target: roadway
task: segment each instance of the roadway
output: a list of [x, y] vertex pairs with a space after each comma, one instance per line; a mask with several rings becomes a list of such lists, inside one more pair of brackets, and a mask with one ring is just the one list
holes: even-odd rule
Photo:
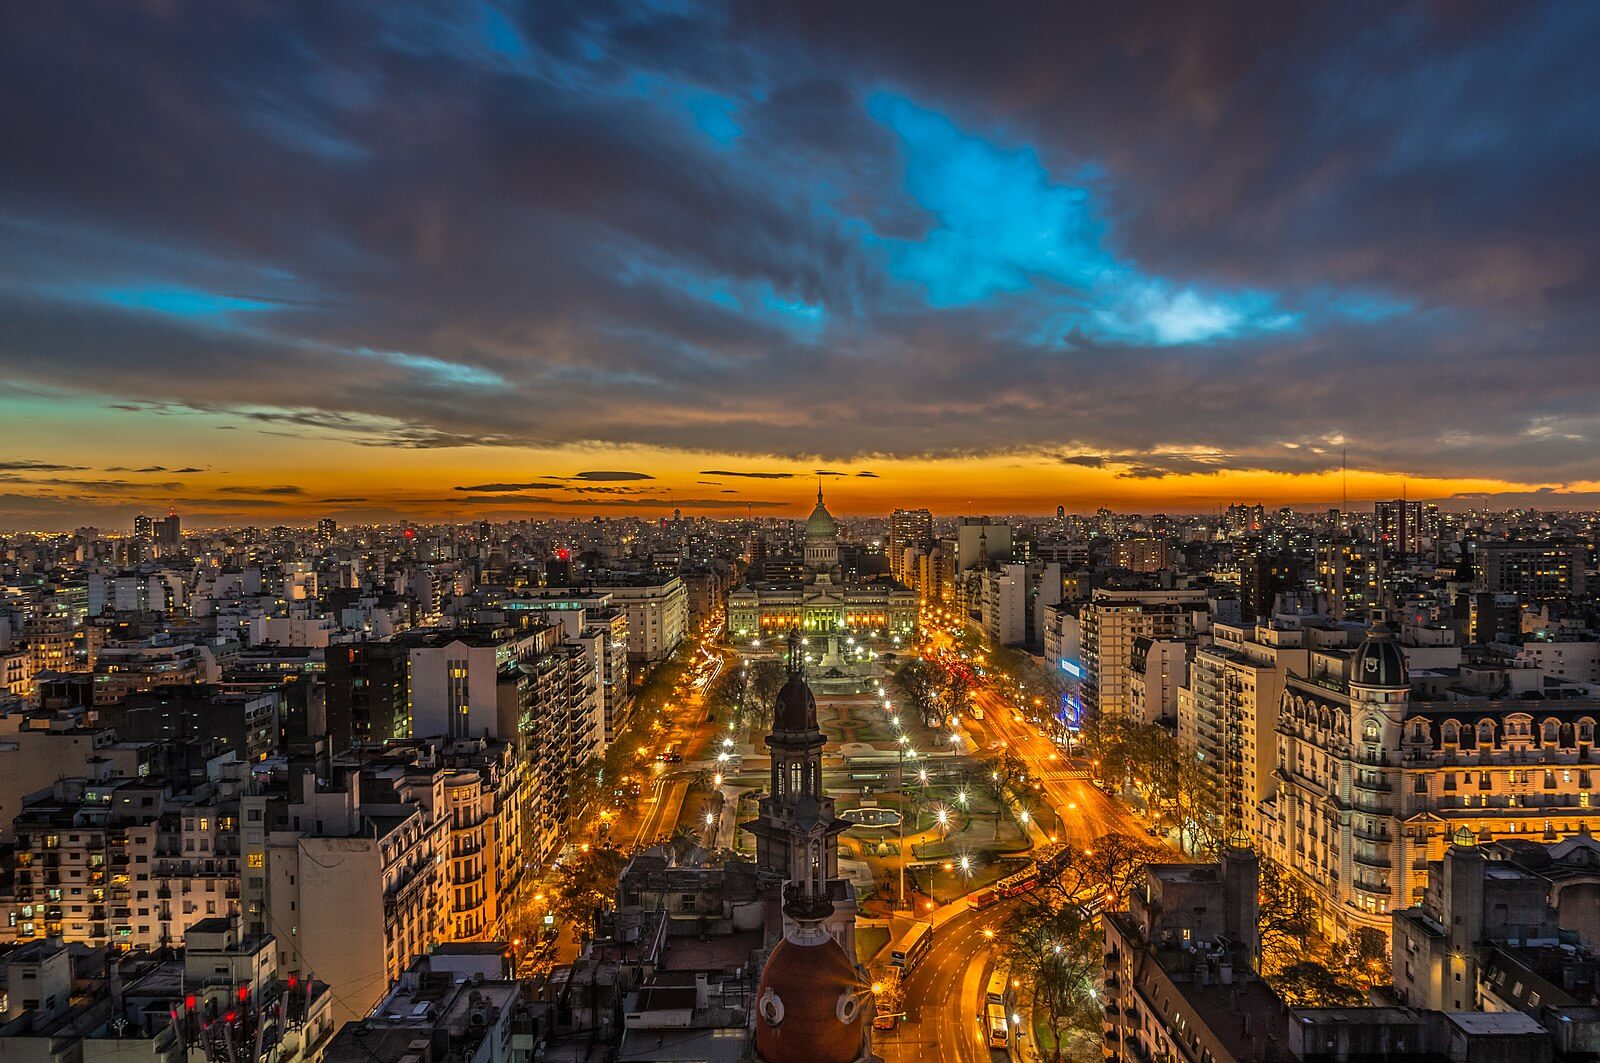
[[936, 925], [931, 952], [904, 982], [902, 1009], [905, 1014], [893, 1031], [875, 1031], [873, 1049], [889, 1063], [987, 1063], [994, 1058], [1004, 1058], [1006, 1053], [991, 1051], [980, 1019], [982, 997], [993, 960], [991, 939], [984, 934], [985, 929], [1000, 933], [1008, 909], [1005, 903], [978, 910], [964, 908]]
[[[969, 733], [985, 735], [982, 744], [991, 753], [1008, 749], [1021, 759], [1031, 781], [1041, 784], [1041, 806], [1031, 811], [1037, 825], [1065, 842], [1083, 846], [1106, 834], [1115, 832], [1143, 836], [1146, 827], [1125, 804], [1116, 800], [1091, 783], [1086, 761], [1069, 758], [1025, 718], [1013, 703], [989, 685], [973, 690], [972, 701], [984, 710], [983, 722], [966, 717], [963, 725]], [[1043, 813], [1050, 812], [1055, 818], [1046, 820]]]

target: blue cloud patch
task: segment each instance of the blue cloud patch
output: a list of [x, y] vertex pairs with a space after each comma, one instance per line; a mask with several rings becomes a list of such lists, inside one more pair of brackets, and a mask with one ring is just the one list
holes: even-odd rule
[[1132, 262], [1120, 260], [1106, 248], [1109, 226], [1087, 185], [1055, 182], [1031, 147], [1007, 149], [958, 129], [948, 118], [894, 95], [880, 94], [868, 100], [869, 113], [899, 136], [905, 158], [905, 192], [932, 217], [933, 223], [921, 240], [874, 240], [887, 248], [890, 273], [921, 286], [930, 305], [941, 308], [969, 305], [1003, 295], [1030, 293], [1040, 315], [1030, 333], [1040, 338], [1077, 331], [1099, 340], [1164, 346], [1194, 344], [1290, 329], [1299, 325], [1299, 315], [1280, 309], [1276, 295], [1267, 292], [1213, 290], [1144, 274]]

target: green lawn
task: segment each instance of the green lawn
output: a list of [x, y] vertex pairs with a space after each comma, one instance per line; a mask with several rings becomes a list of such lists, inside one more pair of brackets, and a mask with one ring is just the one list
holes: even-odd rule
[[864, 964], [870, 964], [877, 953], [889, 944], [890, 932], [887, 927], [873, 926], [867, 926], [856, 929], [856, 948], [858, 961]]

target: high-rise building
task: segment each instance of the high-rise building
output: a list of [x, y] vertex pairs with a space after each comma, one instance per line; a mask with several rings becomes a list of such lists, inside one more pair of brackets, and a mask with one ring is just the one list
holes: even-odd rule
[[1113, 546], [1113, 556], [1116, 567], [1139, 573], [1154, 573], [1172, 567], [1171, 541], [1163, 537], [1151, 535], [1135, 535], [1116, 541]]
[[325, 650], [326, 724], [332, 747], [340, 751], [355, 742], [382, 742], [409, 737], [411, 733], [410, 655], [408, 647], [402, 643], [370, 641], [331, 645]]
[[1376, 552], [1372, 545], [1341, 536], [1319, 544], [1317, 548], [1316, 588], [1328, 596], [1330, 612], [1335, 619], [1363, 619], [1369, 616], [1377, 604], [1379, 576]]
[[1481, 541], [1474, 545], [1474, 574], [1479, 586], [1488, 591], [1514, 594], [1525, 600], [1564, 598], [1583, 594], [1585, 589], [1584, 552], [1580, 547], [1561, 542]]
[[1186, 687], [1179, 693], [1178, 742], [1213, 777], [1222, 800], [1224, 832], [1255, 830], [1257, 804], [1270, 793], [1276, 765], [1276, 733], [1280, 703], [1288, 676], [1308, 674], [1312, 649], [1343, 646], [1348, 637], [1345, 627], [1315, 617], [1288, 617], [1273, 621], [1212, 624], [1212, 643], [1195, 648]]
[[1279, 555], [1257, 552], [1244, 557], [1240, 563], [1240, 587], [1241, 613], [1245, 619], [1264, 618], [1271, 614], [1277, 596], [1295, 589], [1299, 586], [1301, 577], [1300, 567], [1290, 554]]
[[1374, 502], [1374, 533], [1376, 540], [1382, 547], [1386, 555], [1392, 557], [1413, 556], [1421, 552], [1424, 534], [1423, 503], [1419, 501], [1392, 500]]
[[909, 584], [913, 582], [905, 569], [909, 549], [929, 549], [933, 541], [933, 518], [930, 510], [924, 509], [895, 509], [890, 517], [888, 539], [888, 557], [891, 573], [903, 583]]
[[152, 518], [145, 514], [140, 513], [134, 517], [133, 526], [133, 533], [135, 537], [145, 539], [151, 538], [153, 533], [153, 525]]
[[980, 603], [980, 624], [993, 641], [1001, 645], [1020, 645], [1028, 641], [1028, 603], [1029, 579], [1026, 566], [1019, 564], [1004, 564], [980, 573], [981, 588]]
[[175, 513], [169, 513], [169, 515], [154, 522], [153, 529], [154, 538], [157, 545], [163, 547], [177, 547], [182, 541], [181, 518]]
[[1098, 590], [1080, 612], [1081, 639], [1083, 659], [1082, 691], [1085, 708], [1115, 715], [1130, 715], [1130, 668], [1136, 639], [1142, 636], [1158, 639], [1182, 639], [1194, 634], [1198, 619], [1207, 613], [1207, 595], [1204, 590]]

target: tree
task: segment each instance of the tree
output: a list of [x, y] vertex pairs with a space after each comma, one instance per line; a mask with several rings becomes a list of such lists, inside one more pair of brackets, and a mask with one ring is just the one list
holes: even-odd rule
[[772, 718], [777, 697], [787, 680], [787, 670], [781, 662], [773, 659], [761, 659], [749, 663], [745, 678], [744, 704], [747, 712], [758, 712], [760, 721], [764, 723]]
[[[971, 684], [965, 672], [959, 669], [952, 669], [947, 672], [944, 682], [942, 694], [944, 702], [945, 714], [959, 714], [965, 706], [971, 689]], [[929, 723], [938, 723], [938, 715]]]
[[1014, 975], [1027, 987], [1028, 1004], [1036, 1022], [1041, 1020], [1050, 1033], [1049, 1060], [1063, 1060], [1061, 1045], [1071, 1033], [1099, 1032], [1103, 1015], [1096, 991], [1102, 968], [1103, 939], [1096, 921], [1085, 916], [1079, 906], [1068, 904], [1058, 906], [1036, 903], [1015, 909], [1004, 928], [1003, 947]]
[[1341, 968], [1348, 972], [1346, 978], [1362, 990], [1382, 981], [1388, 972], [1390, 957], [1390, 944], [1387, 935], [1375, 928], [1365, 927], [1358, 929], [1347, 938], [1336, 952], [1335, 959]]
[[628, 856], [618, 849], [610, 846], [590, 846], [568, 855], [555, 870], [553, 912], [561, 922], [583, 926], [589, 925], [593, 911], [598, 908], [609, 908], [614, 900], [618, 881], [628, 862]]
[[708, 711], [720, 717], [735, 717], [741, 708], [744, 695], [744, 679], [737, 668], [723, 667], [712, 682], [707, 685], [703, 695], [705, 705]]
[[568, 822], [581, 822], [590, 804], [605, 801], [607, 784], [610, 777], [607, 771], [607, 758], [598, 755], [591, 757], [569, 777], [566, 801]]
[[1193, 756], [1177, 750], [1174, 742], [1175, 768], [1172, 774], [1171, 791], [1168, 801], [1184, 847], [1190, 853], [1197, 856], [1214, 853], [1221, 844], [1221, 802], [1219, 792], [1214, 779]]
[[1171, 855], [1167, 849], [1135, 836], [1112, 831], [1100, 837], [1088, 846], [1063, 845], [1048, 862], [1046, 871], [1042, 875], [1036, 903], [1051, 907], [1068, 902], [1078, 906], [1096, 902], [1105, 910], [1126, 909], [1131, 893], [1144, 883], [1147, 868], [1152, 864], [1168, 861]]
[[939, 679], [935, 668], [927, 662], [918, 658], [912, 658], [903, 663], [895, 673], [892, 682], [897, 696], [908, 710], [925, 724], [931, 726], [936, 724], [941, 715], [938, 700]]
[[1267, 980], [1289, 1007], [1323, 1008], [1328, 1007], [1357, 1007], [1365, 1004], [1365, 993], [1344, 975], [1319, 962], [1304, 961], [1288, 965]]
[[1306, 956], [1314, 930], [1316, 909], [1312, 899], [1298, 884], [1288, 870], [1273, 860], [1262, 858], [1260, 864], [1258, 927], [1261, 974], [1268, 976], [1296, 965]]
[[995, 805], [994, 822], [995, 835], [998, 839], [1002, 816], [1007, 810], [1020, 805], [1027, 796], [1025, 787], [1026, 765], [1010, 748], [998, 755], [981, 761], [984, 772], [978, 781], [980, 789], [993, 800]]

